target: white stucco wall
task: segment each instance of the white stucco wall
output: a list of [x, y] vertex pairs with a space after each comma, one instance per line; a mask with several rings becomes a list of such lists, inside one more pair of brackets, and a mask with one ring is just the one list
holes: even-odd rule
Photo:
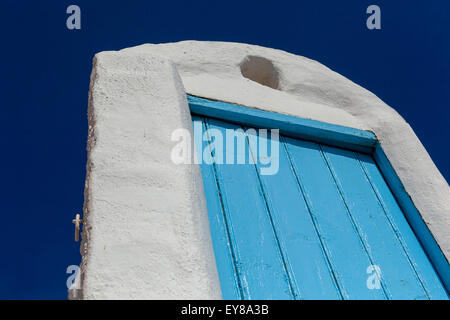
[[83, 262], [82, 267], [83, 295], [84, 299], [184, 299], [220, 298], [218, 278], [212, 248], [200, 170], [198, 166], [177, 166], [170, 161], [171, 145], [170, 138], [174, 128], [192, 129], [189, 111], [182, 82], [174, 66], [169, 60], [152, 57], [102, 53], [96, 56], [92, 73], [89, 106], [89, 116], [88, 156], [84, 216], [85, 222], [82, 246]]
[[[103, 52], [96, 55], [92, 72], [89, 105], [88, 163], [85, 194], [82, 277], [83, 298], [221, 298], [211, 244], [201, 176], [198, 166], [176, 165], [170, 162], [170, 151], [174, 144], [170, 139], [172, 131], [179, 128], [192, 129], [185, 93], [291, 115], [372, 131], [377, 135], [387, 156], [448, 260], [450, 252], [450, 190], [447, 183], [410, 127], [400, 115], [373, 94], [315, 61], [278, 50], [243, 44], [232, 43], [187, 41], [167, 44], [148, 44], [115, 52]], [[262, 57], [272, 62], [278, 75], [278, 89], [273, 89], [243, 77], [240, 66], [249, 56]]]

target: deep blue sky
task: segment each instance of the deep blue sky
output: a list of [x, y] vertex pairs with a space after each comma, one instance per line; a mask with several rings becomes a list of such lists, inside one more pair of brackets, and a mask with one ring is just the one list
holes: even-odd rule
[[[71, 0], [37, 1], [3, 0], [0, 11], [1, 52], [1, 160], [2, 175], [0, 208], [3, 227], [0, 234], [2, 257], [0, 265], [0, 299], [66, 299], [66, 267], [80, 262], [79, 247], [73, 240], [73, 215], [82, 211], [86, 156], [88, 86], [93, 54], [105, 50], [115, 50], [144, 43], [170, 42], [189, 39], [243, 42], [281, 49], [317, 60], [373, 92], [399, 112], [411, 125], [446, 179], [450, 180], [449, 145], [447, 141], [450, 132], [450, 0], [421, 1], [309, 0], [261, 2], [225, 1], [218, 3], [211, 1], [87, 1]], [[380, 5], [382, 13], [382, 31], [371, 31], [366, 28], [366, 7], [371, 4]], [[80, 5], [82, 14], [82, 29], [74, 31], [66, 29], [66, 7], [71, 4]]]

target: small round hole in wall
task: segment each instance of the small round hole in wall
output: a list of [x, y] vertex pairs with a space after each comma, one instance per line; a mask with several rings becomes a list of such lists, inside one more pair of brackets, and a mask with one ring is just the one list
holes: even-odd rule
[[271, 61], [263, 57], [257, 56], [248, 56], [240, 63], [240, 69], [243, 76], [248, 79], [258, 83], [265, 86], [275, 89], [279, 89], [279, 73]]

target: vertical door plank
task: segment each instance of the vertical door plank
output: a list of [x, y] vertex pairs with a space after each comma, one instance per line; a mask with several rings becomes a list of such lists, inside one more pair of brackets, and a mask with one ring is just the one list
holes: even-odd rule
[[380, 266], [382, 285], [392, 299], [428, 299], [427, 293], [424, 289], [400, 242], [374, 192], [354, 152], [346, 150], [323, 146], [323, 152], [339, 188], [342, 193], [345, 202], [374, 265]]
[[285, 138], [287, 149], [300, 185], [306, 197], [311, 214], [316, 221], [318, 231], [322, 238], [339, 286], [345, 299], [387, 299], [383, 290], [370, 290], [367, 286], [367, 278], [366, 269], [372, 264], [363, 245], [362, 241], [353, 225], [346, 207], [321, 152], [320, 146], [314, 143], [289, 138]]
[[[238, 272], [242, 285], [243, 294], [245, 299], [293, 299], [293, 293], [277, 241], [258, 179], [254, 164], [216, 164], [215, 166], [219, 185], [228, 223], [230, 227], [230, 236], [236, 255]], [[237, 130], [239, 126], [212, 119], [207, 119], [207, 129], [218, 129], [225, 138], [225, 129]], [[224, 147], [224, 159], [228, 150]], [[246, 149], [248, 153], [248, 143]]]
[[[258, 145], [259, 151], [252, 143], [250, 146], [258, 169], [259, 175], [273, 219], [273, 223], [279, 240], [280, 246], [284, 253], [287, 269], [293, 282], [294, 290], [298, 299], [341, 299], [340, 293], [335, 282], [333, 272], [328, 262], [328, 258], [322, 244], [298, 184], [285, 148], [284, 142], [280, 141], [278, 155], [271, 148], [270, 138], [259, 137]], [[262, 168], [268, 166], [260, 161], [260, 156], [261, 143], [267, 146], [268, 153], [272, 158], [272, 166], [274, 161], [278, 161], [279, 167], [278, 172], [272, 175], [261, 174]]]
[[[228, 227], [226, 222], [220, 195], [220, 191], [218, 187], [215, 173], [214, 166], [203, 163], [200, 164], [201, 169], [205, 194], [212, 241], [219, 278], [221, 286], [222, 296], [223, 299], [232, 300], [242, 299], [240, 288], [240, 283], [237, 275], [234, 256], [228, 233]], [[200, 143], [195, 144], [197, 154], [200, 159], [202, 157], [202, 153], [206, 145], [202, 140], [202, 133], [206, 132], [204, 121], [201, 117], [192, 116], [194, 128], [202, 129], [194, 134], [195, 141]]]
[[371, 156], [364, 154], [357, 154], [357, 157], [361, 164], [378, 199], [384, 210], [395, 233], [401, 242], [402, 246], [405, 251], [426, 291], [431, 299], [448, 299], [446, 291], [430, 261], [425, 253], [416, 236], [407, 221], [395, 198], [386, 183], [379, 169]]

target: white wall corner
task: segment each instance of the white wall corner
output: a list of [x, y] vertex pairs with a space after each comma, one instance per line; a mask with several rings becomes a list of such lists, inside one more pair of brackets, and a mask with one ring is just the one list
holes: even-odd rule
[[200, 169], [197, 165], [174, 165], [170, 157], [172, 147], [171, 136], [172, 131], [179, 128], [185, 128], [192, 132], [192, 124], [184, 87], [174, 64], [167, 59], [150, 55], [128, 55], [118, 52], [103, 52], [95, 55], [91, 77], [88, 113], [89, 130], [87, 148], [88, 154], [84, 212], [85, 223], [82, 238], [82, 294], [84, 299], [221, 299], [221, 294], [211, 241], [209, 226]]

